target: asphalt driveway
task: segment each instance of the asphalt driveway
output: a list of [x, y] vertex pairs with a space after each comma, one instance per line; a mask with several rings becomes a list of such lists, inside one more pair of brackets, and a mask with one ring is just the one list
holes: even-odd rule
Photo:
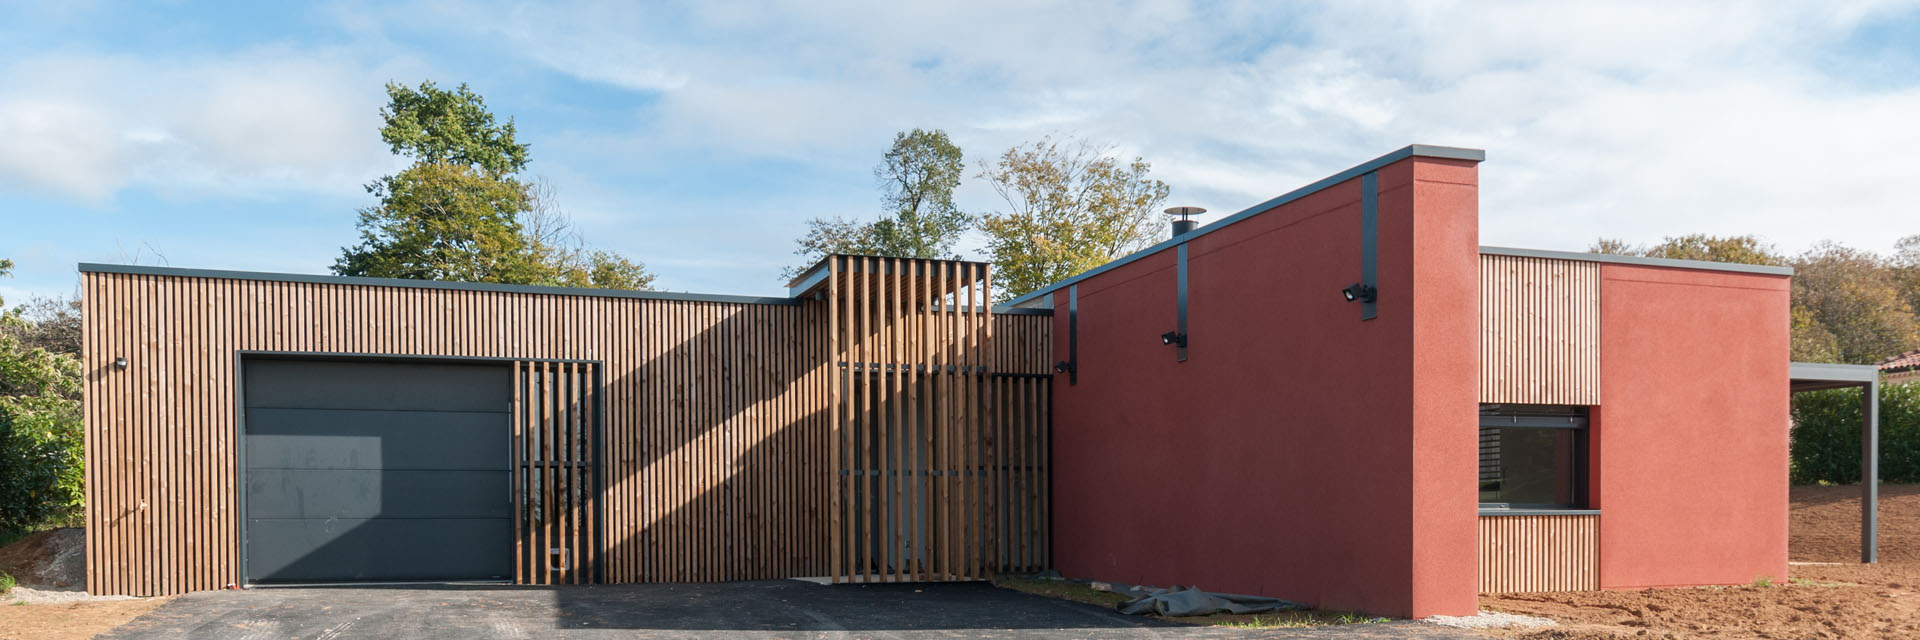
[[1303, 629], [1251, 630], [1186, 626], [1119, 614], [1103, 608], [1024, 594], [977, 583], [824, 586], [796, 580], [710, 584], [666, 584], [559, 587], [453, 586], [353, 588], [285, 588], [188, 594], [101, 637], [112, 639], [441, 638], [958, 638], [1238, 638], [1261, 637], [1338, 638], [1478, 638], [1474, 634], [1408, 622]]

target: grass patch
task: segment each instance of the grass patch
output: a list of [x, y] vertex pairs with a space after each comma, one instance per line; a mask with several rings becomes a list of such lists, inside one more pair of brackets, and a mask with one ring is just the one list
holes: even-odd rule
[[1131, 601], [1129, 597], [1111, 592], [1097, 590], [1078, 582], [1010, 577], [1001, 577], [994, 580], [995, 586], [1031, 594], [1112, 608], [1119, 604]]
[[[1351, 612], [1312, 610], [1301, 610], [1272, 613], [1252, 614], [1219, 614], [1207, 616], [1165, 617], [1151, 616], [1164, 620], [1193, 625], [1256, 629], [1313, 627], [1352, 624], [1367, 624], [1385, 622], [1390, 619]], [[995, 586], [1031, 594], [1093, 605], [1111, 609], [1133, 599], [1125, 595], [1094, 589], [1085, 584], [1071, 581], [1008, 577], [994, 579]]]
[[8, 593], [17, 583], [13, 577], [5, 572], [0, 571], [0, 596]]

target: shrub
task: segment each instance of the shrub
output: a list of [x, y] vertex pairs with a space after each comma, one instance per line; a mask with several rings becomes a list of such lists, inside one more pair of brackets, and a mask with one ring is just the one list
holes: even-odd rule
[[0, 572], [0, 596], [8, 593], [13, 587], [17, 586], [16, 580], [10, 575], [5, 572]]
[[[1860, 473], [1861, 401], [1857, 388], [1794, 393], [1791, 412], [1792, 416], [1790, 476], [1795, 484], [1835, 483], [1842, 484], [1859, 482]], [[1920, 483], [1920, 382], [1880, 386], [1880, 477], [1884, 483]]]
[[82, 514], [83, 488], [83, 448], [79, 410], [75, 403], [62, 398], [28, 397], [24, 398], [0, 398], [0, 471], [0, 525], [0, 530], [78, 525]]

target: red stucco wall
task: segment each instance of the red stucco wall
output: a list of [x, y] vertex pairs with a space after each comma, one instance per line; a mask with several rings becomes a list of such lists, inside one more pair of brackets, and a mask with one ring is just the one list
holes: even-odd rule
[[1618, 588], [1747, 583], [1763, 575], [1779, 581], [1787, 576], [1789, 294], [1787, 277], [1607, 264], [1601, 269], [1601, 405], [1593, 419], [1593, 505], [1601, 510], [1600, 577], [1603, 588]]
[[[1054, 544], [1057, 569], [1070, 576], [1278, 596], [1320, 606], [1399, 615], [1464, 614], [1474, 611], [1477, 286], [1477, 168], [1470, 162], [1413, 157], [1380, 169], [1379, 318], [1367, 321], [1337, 291], [1359, 278], [1361, 179], [1352, 179], [1190, 241], [1190, 360], [1180, 364], [1158, 336], [1175, 328], [1175, 251], [1170, 249], [1093, 277], [1079, 284], [1079, 384], [1054, 376], [1053, 466]], [[1057, 358], [1066, 358], [1067, 291], [1054, 295]]]

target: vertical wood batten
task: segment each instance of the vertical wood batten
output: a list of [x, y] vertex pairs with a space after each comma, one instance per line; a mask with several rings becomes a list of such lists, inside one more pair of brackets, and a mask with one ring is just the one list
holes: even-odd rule
[[1599, 588], [1598, 563], [1598, 515], [1484, 516], [1479, 519], [1480, 568], [1479, 590], [1484, 593], [1507, 593], [1594, 590]]
[[1484, 254], [1480, 256], [1480, 315], [1481, 329], [1480, 402], [1579, 405], [1600, 405], [1599, 376], [1599, 267], [1595, 262]]

